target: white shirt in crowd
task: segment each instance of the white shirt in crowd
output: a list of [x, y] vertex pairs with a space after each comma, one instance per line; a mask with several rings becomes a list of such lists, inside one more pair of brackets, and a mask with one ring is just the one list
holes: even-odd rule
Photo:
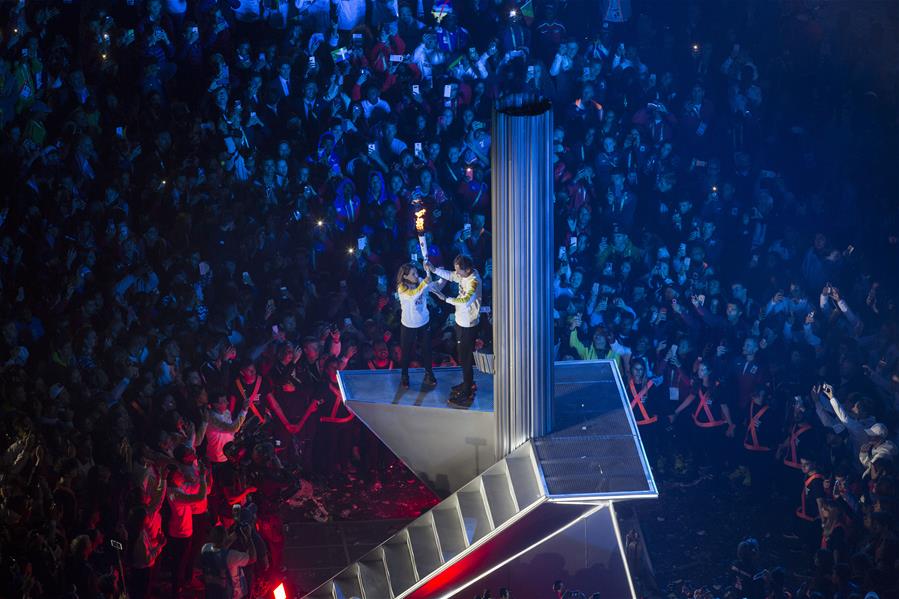
[[332, 0], [337, 9], [337, 20], [338, 30], [349, 31], [354, 29], [365, 21], [366, 9], [365, 0]]
[[452, 281], [458, 284], [459, 290], [457, 297], [447, 297], [446, 302], [455, 306], [455, 323], [464, 328], [470, 328], [478, 325], [480, 312], [482, 287], [481, 280], [477, 272], [473, 271], [468, 277], [462, 277], [454, 272], [441, 268], [437, 268], [432, 272], [441, 278]]
[[394, 137], [388, 144], [383, 139], [376, 142], [378, 151], [383, 155], [384, 149], [385, 147], [396, 156], [398, 156], [409, 147], [407, 144], [399, 139]]
[[573, 59], [566, 54], [559, 52], [556, 55], [549, 71], [550, 76], [554, 77], [558, 76], [560, 72], [571, 70], [574, 64]]
[[186, 498], [193, 494], [193, 490], [189, 484], [185, 482], [178, 486], [170, 486], [167, 493], [167, 499], [170, 509], [170, 517], [167, 532], [167, 536], [174, 538], [189, 538], [193, 535], [192, 518], [193, 515], [192, 506], [197, 501]]
[[830, 397], [829, 402], [833, 413], [849, 434], [850, 440], [853, 445], [854, 451], [858, 454], [862, 445], [868, 441], [869, 439], [865, 429], [876, 423], [874, 417], [870, 416], [860, 420], [855, 418], [848, 412], [845, 409], [836, 397]]
[[315, 15], [324, 14], [328, 14], [330, 11], [330, 3], [326, 0], [295, 0], [295, 6], [301, 14]]
[[366, 119], [370, 118], [372, 113], [377, 109], [382, 111], [387, 114], [391, 113], [391, 109], [388, 103], [380, 97], [376, 103], [372, 103], [366, 98], [361, 103], [364, 115]]
[[299, 14], [299, 18], [304, 25], [312, 31], [326, 31], [330, 21], [330, 0], [295, 0], [295, 5]]
[[433, 67], [445, 63], [445, 57], [442, 51], [436, 48], [429, 50], [423, 42], [414, 50], [411, 61], [417, 65], [421, 73], [423, 79], [430, 80], [433, 74]]
[[179, 15], [183, 15], [187, 10], [187, 0], [165, 0], [165, 9], [168, 14]]
[[[219, 413], [215, 411], [210, 412], [209, 423], [206, 432], [206, 454], [209, 461], [213, 463], [222, 463], [228, 460], [224, 454], [223, 449], [226, 444], [234, 440], [237, 428], [229, 410]], [[242, 410], [238, 415], [237, 420], [242, 422], [248, 412]]]

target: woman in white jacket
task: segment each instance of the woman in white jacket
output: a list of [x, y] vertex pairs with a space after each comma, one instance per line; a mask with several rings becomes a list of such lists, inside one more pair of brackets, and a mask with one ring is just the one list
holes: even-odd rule
[[437, 382], [432, 370], [431, 341], [427, 295], [431, 282], [430, 273], [423, 280], [419, 274], [417, 265], [411, 262], [402, 265], [398, 270], [396, 278], [397, 292], [401, 307], [401, 383], [403, 388], [409, 388], [408, 370], [414, 344], [418, 340], [421, 345], [421, 359], [426, 372], [423, 382], [425, 386], [434, 387]]

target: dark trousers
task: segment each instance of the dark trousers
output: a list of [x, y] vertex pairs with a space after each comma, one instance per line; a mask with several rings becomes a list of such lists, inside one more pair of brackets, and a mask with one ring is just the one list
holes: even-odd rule
[[658, 448], [658, 443], [660, 434], [661, 422], [657, 422], [640, 426], [639, 429], [640, 438], [648, 458], [650, 464], [653, 464], [660, 454]]
[[190, 557], [191, 537], [183, 538], [169, 537], [166, 547], [166, 551], [169, 555], [169, 562], [171, 577], [171, 587], [172, 597], [179, 597], [181, 588], [185, 583], [190, 581], [187, 573], [191, 572], [189, 562]]
[[212, 526], [212, 522], [208, 510], [200, 514], [193, 514], [192, 519], [193, 532], [185, 574], [187, 581], [191, 581], [193, 577], [193, 569], [198, 559], [203, 545], [208, 541], [207, 537]]
[[754, 451], [744, 450], [744, 461], [749, 469], [752, 481], [752, 492], [759, 497], [769, 497], [772, 485], [773, 471], [777, 465], [774, 459], [772, 451]]
[[259, 533], [265, 542], [270, 556], [270, 561], [269, 572], [278, 572], [283, 562], [283, 557], [285, 542], [283, 531], [284, 524], [281, 518], [275, 514], [260, 514], [257, 520], [258, 529]]
[[355, 419], [344, 423], [320, 422], [319, 430], [315, 440], [314, 458], [317, 472], [324, 474], [330, 473], [337, 469], [341, 469], [348, 465], [352, 458], [353, 448], [356, 444], [359, 436], [359, 428]]
[[128, 594], [131, 599], [146, 599], [151, 596], [151, 592], [153, 568], [150, 567], [146, 568], [132, 568], [128, 576], [127, 582]]
[[428, 373], [432, 372], [433, 361], [432, 359], [431, 340], [430, 323], [427, 323], [417, 328], [411, 328], [401, 324], [401, 367], [403, 376], [407, 376], [409, 366], [412, 356], [412, 350], [417, 339], [421, 347], [420, 352], [422, 365]]
[[362, 474], [366, 480], [373, 481], [378, 480], [379, 476], [386, 470], [387, 460], [389, 453], [384, 446], [380, 439], [367, 428], [362, 427], [359, 443]]
[[722, 468], [726, 460], [726, 443], [728, 440], [725, 435], [725, 427], [721, 426], [708, 428], [694, 426], [692, 437], [691, 447], [695, 460], [698, 465], [710, 468], [714, 471]]
[[807, 521], [798, 517], [794, 517], [794, 526], [796, 533], [799, 538], [799, 543], [805, 547], [807, 551], [813, 551], [820, 548], [822, 532], [820, 518], [813, 521]]
[[224, 476], [227, 470], [232, 466], [227, 462], [211, 463], [210, 468], [212, 472], [212, 478], [213, 484], [211, 490], [208, 495], [208, 502], [210, 522], [214, 522], [222, 518], [230, 518], [231, 514], [231, 506], [226, 499], [222, 482]]
[[463, 384], [470, 387], [473, 383], [473, 367], [474, 359], [473, 355], [476, 336], [476, 327], [462, 327], [456, 324], [455, 331], [457, 346], [457, 358], [463, 372]]

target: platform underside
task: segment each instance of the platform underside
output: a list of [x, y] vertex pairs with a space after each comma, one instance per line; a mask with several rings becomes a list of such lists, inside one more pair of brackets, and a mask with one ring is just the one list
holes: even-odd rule
[[493, 464], [495, 453], [495, 435], [493, 419], [493, 380], [491, 376], [476, 371], [475, 376], [478, 392], [472, 405], [464, 410], [447, 403], [452, 387], [462, 382], [461, 367], [434, 368], [438, 384], [435, 389], [422, 387], [424, 369], [410, 369], [410, 388], [402, 389], [400, 370], [370, 371], [343, 371], [338, 374], [347, 407], [427, 485], [441, 498], [449, 495]]

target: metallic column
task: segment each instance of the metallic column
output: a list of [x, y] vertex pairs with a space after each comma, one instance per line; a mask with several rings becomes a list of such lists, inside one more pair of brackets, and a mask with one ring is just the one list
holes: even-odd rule
[[553, 131], [552, 111], [549, 102], [519, 97], [507, 99], [494, 115], [491, 148], [492, 172], [493, 289], [495, 375], [494, 390], [497, 459], [502, 458], [527, 440], [545, 434], [549, 425], [553, 382], [552, 297], [553, 189], [551, 148]]

